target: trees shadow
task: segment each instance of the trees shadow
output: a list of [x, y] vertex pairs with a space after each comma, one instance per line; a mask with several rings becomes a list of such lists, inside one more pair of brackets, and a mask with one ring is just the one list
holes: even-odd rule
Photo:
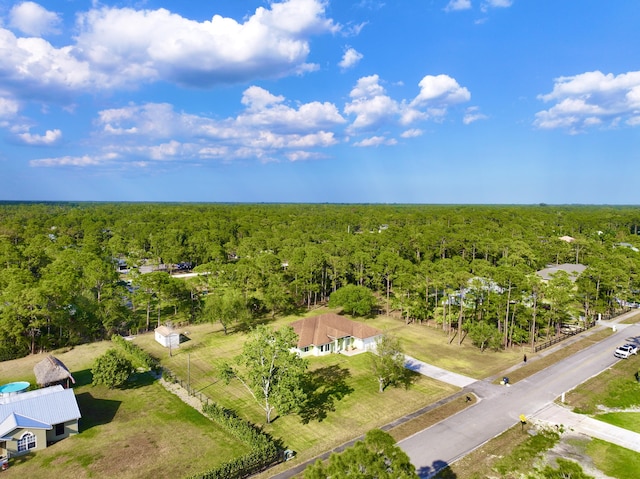
[[420, 468], [416, 471], [419, 477], [425, 479], [429, 478], [438, 479], [456, 479], [457, 475], [452, 471], [448, 463], [444, 461], [440, 460], [435, 460], [431, 466], [424, 466]]
[[76, 399], [82, 416], [79, 422], [80, 433], [99, 425], [110, 423], [115, 416], [120, 406], [121, 401], [94, 398], [91, 393], [87, 392], [76, 395]]
[[304, 425], [314, 420], [320, 422], [327, 417], [328, 412], [335, 411], [335, 402], [343, 398], [354, 391], [352, 387], [348, 385], [347, 380], [351, 375], [349, 370], [336, 365], [332, 365], [315, 370], [308, 374], [305, 380], [304, 388], [307, 398], [299, 414]]

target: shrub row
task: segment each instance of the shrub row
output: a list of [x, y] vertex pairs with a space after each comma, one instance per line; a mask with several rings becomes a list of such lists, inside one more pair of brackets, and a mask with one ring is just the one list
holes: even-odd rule
[[273, 438], [250, 423], [236, 416], [234, 412], [213, 403], [203, 406], [203, 413], [209, 417], [235, 437], [250, 446], [250, 452], [220, 465], [206, 472], [191, 476], [189, 479], [239, 479], [247, 477], [268, 467], [280, 461], [282, 453], [282, 449]]
[[135, 367], [139, 367], [155, 371], [159, 368], [159, 364], [158, 360], [142, 349], [133, 343], [124, 339], [121, 335], [113, 335], [111, 339], [114, 344], [126, 352], [130, 357]]

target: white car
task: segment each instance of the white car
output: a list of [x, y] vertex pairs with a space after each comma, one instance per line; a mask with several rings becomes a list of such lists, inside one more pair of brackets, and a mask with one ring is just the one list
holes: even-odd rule
[[637, 355], [638, 351], [638, 347], [632, 344], [626, 344], [619, 347], [615, 351], [613, 356], [624, 359], [630, 358], [628, 357], [632, 355]]

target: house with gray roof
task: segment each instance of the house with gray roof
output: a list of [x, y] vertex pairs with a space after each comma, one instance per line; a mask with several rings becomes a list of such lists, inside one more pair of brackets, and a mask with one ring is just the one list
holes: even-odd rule
[[25, 454], [31, 451], [44, 449], [50, 444], [56, 442], [79, 432], [78, 422], [81, 416], [73, 389], [66, 389], [59, 385], [26, 392], [6, 397], [0, 397], [0, 458], [6, 458]]
[[300, 319], [290, 324], [298, 336], [296, 352], [302, 356], [312, 355], [319, 356], [334, 353], [361, 352], [375, 350], [376, 342], [383, 332], [364, 323], [350, 320], [337, 314], [328, 313], [317, 316]]

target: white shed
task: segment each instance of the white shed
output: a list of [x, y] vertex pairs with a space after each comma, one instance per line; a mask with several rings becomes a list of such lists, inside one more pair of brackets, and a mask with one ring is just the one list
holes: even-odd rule
[[173, 348], [178, 348], [180, 343], [180, 334], [172, 329], [165, 326], [160, 326], [155, 329], [155, 340], [163, 346]]

